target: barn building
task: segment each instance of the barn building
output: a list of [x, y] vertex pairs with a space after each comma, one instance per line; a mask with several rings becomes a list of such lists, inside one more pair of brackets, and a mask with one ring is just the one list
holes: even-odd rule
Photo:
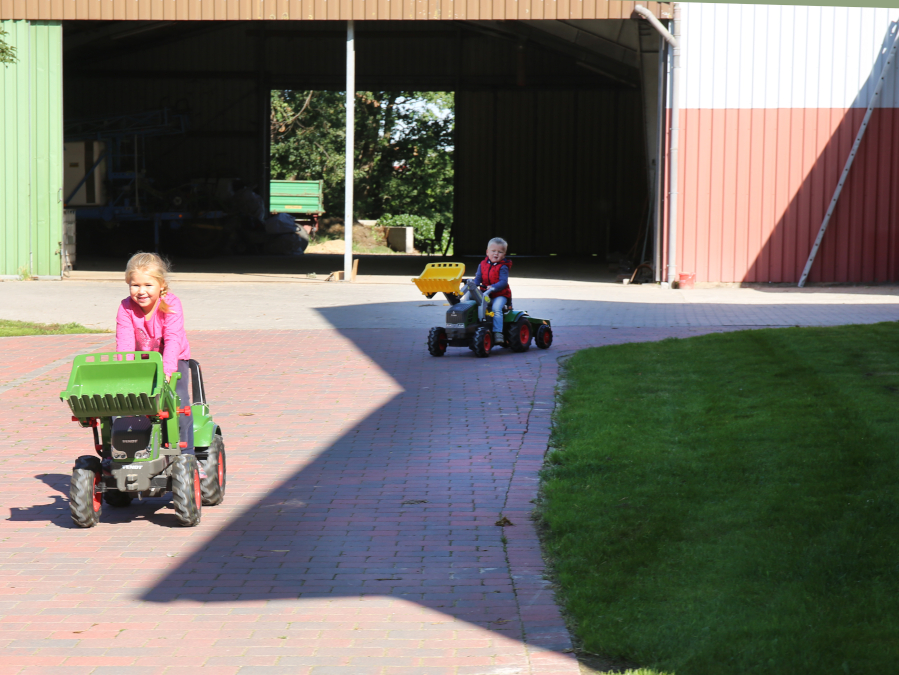
[[[86, 167], [105, 162], [108, 176], [140, 171], [170, 184], [239, 180], [268, 195], [269, 91], [282, 88], [345, 89], [347, 22], [355, 24], [357, 89], [455, 91], [456, 97], [454, 241], [458, 253], [480, 253], [485, 233], [509, 235], [519, 255], [606, 256], [636, 249], [651, 262], [656, 281], [668, 282], [687, 272], [701, 282], [798, 282], [839, 182], [844, 184], [808, 279], [812, 282], [896, 282], [899, 246], [891, 202], [897, 186], [896, 69], [889, 69], [845, 182], [840, 178], [896, 37], [897, 10], [686, 3], [673, 4], [592, 0], [260, 0], [0, 0], [0, 27], [19, 58], [0, 72], [0, 275], [59, 276], [66, 261], [62, 214], [69, 198], [105, 207], [104, 182], [83, 178]], [[143, 247], [159, 220], [119, 222], [108, 219], [109, 235]], [[184, 208], [172, 202], [163, 221]], [[115, 159], [106, 149], [121, 141]]]
[[[811, 282], [873, 283], [899, 281], [899, 170], [899, 70], [892, 65], [883, 73], [896, 39], [899, 9], [887, 9], [682, 3], [681, 26], [683, 84], [678, 101], [680, 119], [678, 231], [675, 249], [678, 270], [695, 274], [698, 282], [799, 282], [868, 109], [873, 102], [873, 110], [807, 279]], [[873, 96], [882, 75], [886, 77], [879, 97]]]

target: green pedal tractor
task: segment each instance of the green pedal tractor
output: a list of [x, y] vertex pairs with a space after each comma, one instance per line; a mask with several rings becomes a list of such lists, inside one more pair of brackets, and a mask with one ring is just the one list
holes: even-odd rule
[[[93, 431], [96, 456], [81, 456], [76, 460], [71, 478], [70, 507], [73, 521], [80, 527], [93, 527], [99, 522], [103, 502], [112, 507], [128, 507], [134, 498], [159, 497], [171, 491], [175, 516], [181, 525], [190, 527], [200, 523], [202, 505], [219, 505], [224, 499], [226, 483], [226, 460], [221, 430], [213, 420], [206, 402], [201, 369], [196, 361], [190, 360], [193, 404], [182, 402], [176, 392], [177, 372], [172, 375], [171, 382], [166, 382], [161, 355], [156, 352], [113, 352], [75, 357], [67, 388], [59, 396], [72, 408], [72, 420]], [[179, 436], [179, 415], [189, 415], [193, 422], [195, 455], [180, 454], [186, 445]], [[200, 462], [207, 478], [200, 480]]]
[[[446, 325], [430, 328], [428, 339], [428, 351], [433, 356], [443, 356], [448, 347], [468, 347], [479, 357], [487, 357], [494, 346], [493, 331], [493, 313], [490, 309], [490, 298], [481, 292], [472, 281], [462, 282], [465, 266], [461, 263], [429, 263], [421, 276], [412, 280], [426, 297], [431, 298], [438, 292], [442, 292], [450, 305], [446, 313]], [[554, 340], [550, 321], [530, 316], [527, 312], [507, 307], [503, 315], [504, 346], [517, 353], [528, 350], [532, 340], [540, 350], [549, 348]], [[469, 295], [469, 300], [460, 300], [466, 291]]]

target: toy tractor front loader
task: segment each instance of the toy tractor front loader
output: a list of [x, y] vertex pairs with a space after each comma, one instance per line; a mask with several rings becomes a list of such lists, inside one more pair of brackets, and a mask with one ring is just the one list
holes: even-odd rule
[[[100, 521], [103, 500], [111, 507], [127, 507], [134, 498], [159, 497], [170, 491], [176, 516], [182, 526], [195, 526], [200, 522], [202, 505], [216, 505], [223, 501], [226, 482], [225, 452], [220, 428], [213, 421], [206, 401], [201, 369], [196, 361], [190, 360], [194, 404], [181, 401], [174, 388], [181, 374], [174, 372], [170, 383], [165, 380], [161, 355], [156, 352], [113, 352], [75, 357], [67, 388], [59, 395], [70, 407], [73, 417], [83, 428], [92, 428], [97, 456], [81, 456], [76, 460], [71, 481], [70, 504], [72, 519], [79, 527], [92, 527]], [[179, 415], [192, 417], [196, 455], [181, 454], [186, 443], [179, 438]], [[198, 462], [202, 462], [207, 477], [201, 481]]]
[[[443, 356], [448, 347], [468, 347], [479, 357], [488, 357], [494, 344], [493, 337], [493, 313], [490, 308], [490, 297], [484, 295], [473, 282], [463, 282], [464, 263], [432, 263], [427, 265], [422, 275], [412, 280], [426, 297], [432, 297], [438, 292], [443, 292], [450, 305], [446, 313], [446, 325], [430, 328], [428, 340], [428, 351], [433, 356]], [[528, 351], [532, 339], [539, 349], [547, 349], [552, 345], [553, 335], [550, 321], [530, 316], [527, 312], [507, 306], [503, 314], [504, 345], [514, 352]], [[470, 299], [463, 301], [459, 298], [467, 292]]]

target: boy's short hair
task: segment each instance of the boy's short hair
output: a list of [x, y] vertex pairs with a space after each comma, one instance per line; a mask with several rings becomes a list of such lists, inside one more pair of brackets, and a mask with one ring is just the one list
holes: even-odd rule
[[493, 237], [488, 243], [488, 247], [491, 245], [497, 245], [502, 246], [507, 249], [509, 244], [503, 238], [497, 237]]

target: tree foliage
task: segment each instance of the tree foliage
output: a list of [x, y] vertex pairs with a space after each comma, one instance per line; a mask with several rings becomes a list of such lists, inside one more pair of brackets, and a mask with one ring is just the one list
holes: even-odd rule
[[0, 28], [0, 64], [7, 65], [17, 62], [16, 52], [16, 48], [7, 44], [3, 38], [7, 33]]
[[[386, 214], [409, 214], [448, 224], [452, 220], [453, 187], [453, 97], [452, 93], [357, 91], [355, 102], [355, 126], [354, 213], [358, 219], [376, 219]], [[271, 176], [275, 179], [323, 180], [325, 209], [333, 215], [342, 215], [344, 206], [345, 130], [345, 93], [329, 91], [278, 90], [271, 93]]]

